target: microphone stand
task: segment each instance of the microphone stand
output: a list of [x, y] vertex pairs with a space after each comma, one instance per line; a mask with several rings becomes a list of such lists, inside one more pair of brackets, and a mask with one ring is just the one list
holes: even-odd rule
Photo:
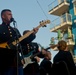
[[[17, 56], [17, 75], [19, 75], [18, 72], [18, 59], [19, 55], [22, 56], [24, 63], [25, 63], [23, 55], [23, 53], [21, 45], [19, 42], [19, 38], [18, 33], [15, 29], [14, 30], [16, 33], [16, 44]], [[15, 27], [16, 28], [15, 24], [16, 22], [17, 21], [13, 21], [14, 29]], [[20, 54], [18, 50], [21, 50], [21, 52]]]

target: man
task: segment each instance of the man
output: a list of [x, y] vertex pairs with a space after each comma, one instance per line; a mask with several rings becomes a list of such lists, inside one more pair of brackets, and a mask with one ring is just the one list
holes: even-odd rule
[[[23, 52], [21, 50], [22, 48], [21, 47], [24, 43], [25, 42], [27, 41], [25, 39], [20, 42], [17, 44], [18, 40], [19, 42], [19, 37], [21, 37], [21, 35], [17, 28], [14, 28], [10, 26], [10, 24], [13, 20], [13, 18], [11, 10], [7, 9], [5, 9], [1, 11], [1, 15], [2, 23], [0, 26], [0, 75], [23, 75], [23, 67], [21, 66], [23, 66], [21, 62], [19, 53]], [[38, 29], [34, 28], [34, 34], [37, 33]], [[16, 44], [15, 45], [11, 42], [15, 41]]]
[[[35, 56], [34, 55], [39, 52], [38, 49], [39, 48], [38, 44], [36, 42], [32, 42], [32, 40], [29, 40], [30, 37], [29, 38], [26, 38], [26, 42], [25, 45], [23, 45], [23, 55], [24, 55], [24, 58], [28, 58], [29, 61], [28, 61], [28, 64], [23, 68], [23, 71], [24, 71], [24, 75], [39, 75], [39, 66], [38, 63], [36, 62], [36, 59], [34, 58]], [[23, 35], [26, 35], [27, 33], [30, 32], [30, 30], [26, 30], [23, 32]], [[35, 37], [34, 33], [29, 36], [32, 36], [32, 39], [34, 39]], [[29, 56], [34, 56], [34, 57], [30, 58], [30, 60], [29, 60], [29, 58], [28, 58]], [[25, 64], [26, 64], [27, 60], [25, 60]], [[29, 43], [29, 41], [31, 42]], [[32, 61], [30, 62], [30, 61]], [[24, 63], [23, 64], [24, 65]], [[32, 62], [32, 63], [31, 63]], [[31, 70], [32, 69], [32, 70]]]

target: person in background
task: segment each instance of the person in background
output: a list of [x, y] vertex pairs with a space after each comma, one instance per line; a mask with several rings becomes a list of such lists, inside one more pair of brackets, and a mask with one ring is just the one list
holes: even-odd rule
[[[22, 52], [21, 49], [22, 51], [22, 46], [26, 43], [26, 39], [26, 38], [22, 40], [22, 41], [18, 43], [18, 47], [15, 43], [15, 46], [12, 42], [15, 40], [20, 41], [18, 40], [20, 36], [21, 38], [21, 35], [18, 29], [11, 26], [9, 25], [13, 22], [15, 22], [13, 18], [12, 11], [9, 9], [3, 9], [1, 12], [2, 25], [1, 23], [0, 28], [0, 75], [23, 75], [23, 64], [22, 66], [20, 55], [18, 55]], [[38, 30], [39, 29], [35, 28], [33, 30], [35, 35], [38, 31]], [[30, 39], [31, 39], [33, 38], [29, 38], [31, 36], [30, 34], [28, 38]], [[27, 42], [31, 42], [29, 41], [27, 41]]]
[[[74, 61], [72, 56], [69, 50], [68, 49], [67, 42], [63, 40], [62, 40], [58, 42], [58, 47], [57, 45], [59, 52], [54, 56], [53, 60], [53, 64], [56, 64], [60, 62], [65, 62], [66, 65], [68, 69], [67, 71], [71, 74], [69, 75], [76, 75], [76, 69]], [[58, 70], [57, 68], [56, 70], [60, 72], [60, 74], [61, 75], [61, 73], [63, 74], [65, 74], [65, 71], [61, 68]], [[59, 71], [62, 70], [62, 72]]]
[[40, 75], [48, 75], [46, 74], [51, 75], [52, 75], [52, 67], [51, 56], [51, 52], [49, 51], [45, 51], [47, 50], [43, 51], [45, 50], [41, 51], [43, 52], [44, 57], [42, 61], [41, 62], [39, 68], [40, 66]]

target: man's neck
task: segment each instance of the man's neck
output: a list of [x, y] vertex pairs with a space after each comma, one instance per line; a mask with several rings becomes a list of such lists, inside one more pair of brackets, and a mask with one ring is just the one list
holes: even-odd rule
[[1, 24], [10, 25], [10, 23], [4, 22]]

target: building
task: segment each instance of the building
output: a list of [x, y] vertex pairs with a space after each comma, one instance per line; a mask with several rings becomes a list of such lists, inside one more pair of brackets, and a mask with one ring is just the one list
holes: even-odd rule
[[50, 4], [48, 5], [49, 9], [48, 13], [52, 15], [59, 17], [58, 18], [52, 21], [50, 27], [50, 31], [53, 32], [57, 33], [57, 39], [58, 41], [62, 39], [66, 40], [67, 41], [68, 47], [73, 56], [75, 64], [76, 62], [76, 0], [56, 0], [54, 1]]

